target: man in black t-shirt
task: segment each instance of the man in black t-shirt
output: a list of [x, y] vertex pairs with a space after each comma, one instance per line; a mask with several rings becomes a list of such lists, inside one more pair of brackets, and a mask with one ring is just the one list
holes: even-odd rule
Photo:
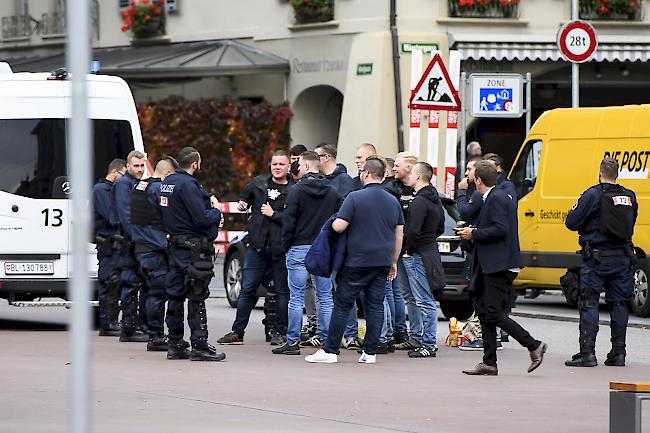
[[271, 270], [275, 292], [269, 290], [266, 296], [267, 310], [266, 323], [271, 332], [270, 341], [272, 345], [281, 345], [286, 328], [288, 297], [287, 272], [281, 239], [282, 227], [282, 215], [288, 190], [293, 183], [288, 177], [290, 165], [289, 156], [283, 151], [276, 151], [272, 156], [270, 166], [272, 173], [255, 177], [243, 190], [238, 208], [241, 212], [251, 208], [251, 216], [248, 223], [248, 230], [250, 245], [245, 254], [243, 273], [243, 282], [237, 305], [237, 314], [230, 333], [218, 340], [219, 344], [241, 344], [252, 311], [257, 301], [256, 292], [267, 270]]

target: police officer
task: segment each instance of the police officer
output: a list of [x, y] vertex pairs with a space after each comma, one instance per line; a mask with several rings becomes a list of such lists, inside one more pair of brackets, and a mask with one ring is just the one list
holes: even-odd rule
[[165, 157], [158, 162], [153, 176], [145, 180], [140, 180], [136, 185], [131, 197], [131, 228], [135, 254], [138, 265], [138, 270], [146, 285], [148, 293], [146, 304], [147, 329], [149, 334], [148, 351], [168, 351], [168, 346], [164, 331], [163, 319], [166, 299], [165, 288], [165, 279], [168, 271], [167, 252], [167, 235], [164, 228], [161, 212], [158, 206], [160, 194], [160, 182], [179, 168], [177, 163], [172, 157]]
[[126, 170], [126, 162], [122, 159], [114, 159], [108, 166], [107, 175], [96, 183], [93, 188], [94, 228], [98, 263], [98, 278], [100, 285], [98, 293], [100, 319], [99, 336], [120, 336], [120, 327], [118, 322], [119, 308], [118, 303], [121, 284], [119, 272], [116, 263], [118, 255], [115, 249], [115, 239], [116, 227], [112, 224], [110, 219], [112, 206], [111, 199], [111, 190], [116, 179], [123, 175]]
[[612, 348], [605, 361], [606, 366], [625, 366], [626, 345], [625, 340], [629, 314], [628, 301], [633, 297], [634, 277], [631, 267], [631, 260], [633, 256], [632, 236], [638, 212], [638, 204], [634, 193], [616, 183], [618, 172], [618, 162], [614, 159], [605, 157], [600, 164], [599, 184], [586, 190], [568, 213], [565, 224], [571, 231], [578, 231], [583, 263], [580, 269], [579, 307], [580, 311], [579, 339], [580, 351], [564, 364], [568, 366], [579, 367], [592, 367], [598, 365], [595, 353], [595, 343], [599, 325], [599, 294], [603, 287], [605, 291], [605, 298], [610, 315]]
[[[201, 158], [199, 152], [190, 146], [180, 150], [177, 160], [180, 168], [173, 174], [164, 179], [160, 186], [159, 204], [165, 229], [169, 235], [169, 270], [166, 280], [168, 307], [166, 320], [169, 331], [167, 359], [188, 359], [198, 361], [222, 361], [227, 355], [218, 352], [208, 342], [207, 316], [204, 302], [209, 296], [209, 283], [213, 276], [214, 240], [217, 236], [218, 227], [221, 219], [220, 205], [217, 200], [208, 199], [207, 195], [195, 177], [201, 165]], [[191, 333], [191, 353], [183, 344], [184, 322], [183, 324], [184, 302], [188, 298], [188, 321]]]
[[145, 156], [142, 152], [134, 150], [127, 155], [127, 172], [115, 182], [112, 189], [112, 215], [111, 220], [113, 224], [119, 227], [120, 233], [120, 242], [118, 258], [118, 265], [120, 269], [120, 276], [122, 283], [121, 301], [122, 307], [122, 319], [120, 341], [125, 342], [147, 342], [149, 337], [138, 330], [138, 292], [144, 287], [137, 274], [137, 264], [133, 249], [131, 219], [130, 211], [131, 207], [131, 197], [135, 186], [143, 176], [145, 165]]

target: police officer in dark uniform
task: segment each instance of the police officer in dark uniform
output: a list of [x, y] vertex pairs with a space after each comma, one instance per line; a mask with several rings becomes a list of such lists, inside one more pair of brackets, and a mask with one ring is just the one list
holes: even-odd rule
[[631, 261], [634, 255], [632, 241], [633, 232], [638, 212], [638, 205], [634, 192], [615, 183], [619, 172], [616, 159], [606, 158], [600, 163], [599, 184], [586, 190], [568, 213], [565, 224], [571, 231], [578, 231], [583, 263], [580, 269], [579, 307], [580, 311], [579, 339], [580, 351], [564, 364], [568, 366], [579, 367], [592, 367], [598, 365], [595, 353], [595, 343], [599, 325], [599, 297], [601, 289], [605, 289], [605, 298], [610, 314], [612, 348], [606, 357], [605, 366], [625, 366], [626, 330], [629, 316], [628, 303], [633, 296], [634, 276], [631, 267]]
[[[197, 150], [191, 147], [185, 147], [178, 153], [179, 169], [161, 183], [159, 205], [161, 209], [164, 226], [169, 236], [169, 270], [166, 280], [168, 307], [166, 320], [169, 332], [167, 359], [188, 359], [198, 361], [222, 361], [227, 355], [218, 352], [208, 341], [207, 315], [204, 302], [209, 296], [209, 283], [214, 275], [213, 268], [214, 247], [213, 242], [217, 235], [221, 214], [219, 209], [211, 206], [211, 201], [195, 177], [201, 165], [201, 157]], [[191, 333], [191, 343], [192, 349], [189, 354], [182, 341], [184, 330], [184, 300], [188, 298], [188, 321]], [[221, 206], [215, 199], [212, 206]]]
[[132, 237], [134, 244], [134, 249], [139, 271], [146, 285], [148, 294], [146, 301], [147, 328], [149, 336], [147, 351], [168, 351], [167, 339], [164, 335], [164, 325], [163, 321], [166, 297], [166, 291], [165, 281], [168, 270], [167, 251], [168, 243], [160, 209], [158, 205], [160, 196], [160, 182], [177, 170], [178, 164], [173, 158], [168, 157], [160, 160], [157, 164], [153, 176], [145, 180], [140, 180], [136, 185], [132, 194], [131, 205], [131, 213]]
[[114, 159], [108, 166], [107, 174], [105, 178], [100, 179], [93, 189], [94, 229], [98, 263], [98, 279], [100, 286], [98, 293], [100, 319], [99, 336], [120, 336], [120, 327], [118, 322], [119, 310], [118, 302], [120, 294], [121, 282], [119, 272], [116, 263], [118, 255], [115, 246], [116, 227], [111, 223], [111, 190], [116, 179], [123, 175], [126, 170], [126, 162], [121, 159]]
[[[121, 299], [122, 311], [122, 317], [120, 341], [125, 342], [148, 342], [148, 336], [139, 331], [138, 308], [138, 292], [144, 288], [143, 281], [138, 277], [137, 266], [132, 239], [131, 212], [131, 199], [134, 187], [143, 176], [145, 167], [145, 156], [142, 152], [134, 150], [127, 155], [127, 172], [114, 183], [112, 190], [112, 198], [113, 212], [111, 222], [120, 228], [120, 241], [118, 260], [122, 285]], [[146, 325], [146, 321], [139, 320], [142, 324]], [[141, 298], [146, 294], [140, 293]]]

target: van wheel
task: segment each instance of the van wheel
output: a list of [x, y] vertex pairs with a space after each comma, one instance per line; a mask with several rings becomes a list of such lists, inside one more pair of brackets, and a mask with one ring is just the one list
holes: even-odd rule
[[443, 313], [446, 318], [449, 319], [453, 317], [460, 321], [464, 321], [470, 318], [474, 311], [474, 306], [472, 300], [465, 300], [461, 301], [455, 300], [450, 300], [446, 301], [440, 301], [440, 306]]
[[650, 297], [648, 279], [650, 273], [648, 259], [639, 259], [634, 269], [634, 296], [630, 303], [632, 312], [637, 316], [642, 317], [646, 317], [650, 316]]
[[231, 307], [236, 308], [243, 281], [243, 260], [244, 262], [243, 252], [237, 251], [228, 257], [224, 265], [224, 281], [226, 296]]

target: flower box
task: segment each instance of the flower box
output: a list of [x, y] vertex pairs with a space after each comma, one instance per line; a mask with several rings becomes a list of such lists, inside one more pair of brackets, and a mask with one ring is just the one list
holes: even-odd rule
[[334, 20], [334, 0], [290, 0], [294, 10], [295, 19], [297, 24], [304, 24], [325, 22]]
[[478, 18], [519, 18], [519, 6], [520, 0], [448, 0], [449, 10], [449, 17]]
[[579, 15], [580, 19], [589, 20], [607, 20], [630, 21], [641, 21], [643, 18], [643, 9], [641, 0], [579, 0]]
[[123, 23], [122, 32], [131, 31], [135, 39], [144, 39], [157, 37], [165, 34], [165, 25], [166, 21], [164, 0], [131, 0], [129, 7], [121, 12]]

